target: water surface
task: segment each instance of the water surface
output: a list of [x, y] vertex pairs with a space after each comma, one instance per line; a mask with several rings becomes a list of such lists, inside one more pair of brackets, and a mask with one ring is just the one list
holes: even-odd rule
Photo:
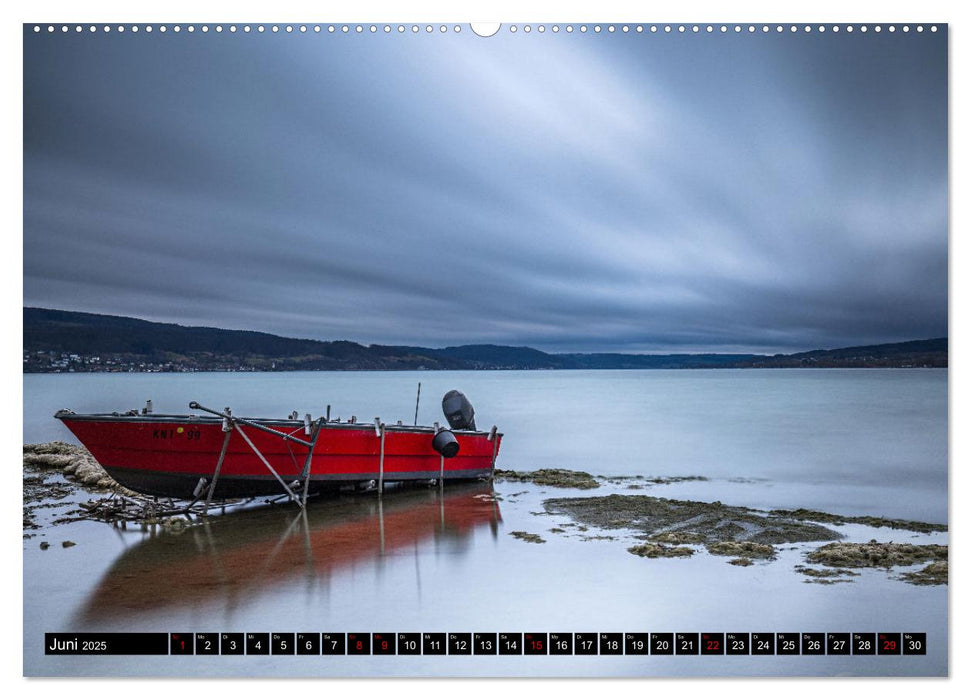
[[[946, 674], [947, 588], [911, 586], [882, 571], [866, 571], [851, 584], [809, 585], [794, 570], [808, 546], [780, 550], [779, 560], [742, 569], [703, 553], [686, 560], [645, 560], [627, 553], [637, 534], [623, 531], [554, 534], [563, 517], [546, 515], [541, 501], [557, 496], [639, 493], [767, 508], [807, 507], [825, 511], [947, 522], [947, 372], [934, 370], [685, 370], [677, 371], [317, 373], [147, 375], [25, 375], [25, 442], [72, 438], [51, 416], [59, 407], [92, 412], [135, 408], [151, 397], [158, 412], [186, 412], [189, 400], [232, 409], [237, 415], [280, 416], [295, 410], [320, 414], [328, 403], [342, 418], [412, 420], [417, 382], [422, 381], [421, 423], [441, 421], [440, 396], [455, 387], [472, 399], [480, 428], [496, 424], [506, 434], [498, 466], [506, 469], [571, 468], [609, 476], [705, 476], [709, 479], [633, 491], [609, 482], [593, 493], [499, 481], [495, 501], [486, 486], [396, 492], [379, 501], [371, 493], [318, 501], [304, 515], [289, 505], [219, 517], [179, 535], [122, 531], [96, 522], [46, 528], [24, 543], [25, 670], [28, 674], [275, 675], [879, 675]], [[773, 631], [927, 631], [928, 657], [587, 657], [555, 658], [372, 657], [168, 659], [43, 657], [39, 652], [44, 631], [333, 632]], [[947, 542], [947, 537], [848, 525], [838, 529], [851, 540]], [[531, 544], [509, 536], [513, 530], [541, 534], [546, 544]], [[79, 543], [65, 550], [57, 544], [65, 538]], [[42, 552], [40, 539], [55, 545]]]

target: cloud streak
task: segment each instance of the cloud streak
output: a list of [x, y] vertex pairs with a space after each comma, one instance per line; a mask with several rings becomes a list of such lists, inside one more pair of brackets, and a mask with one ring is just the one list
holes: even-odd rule
[[24, 303], [318, 338], [435, 346], [479, 342], [526, 344], [552, 351], [787, 351], [939, 336], [947, 333], [946, 36], [584, 36], [410, 37], [118, 35], [47, 36], [25, 31]]

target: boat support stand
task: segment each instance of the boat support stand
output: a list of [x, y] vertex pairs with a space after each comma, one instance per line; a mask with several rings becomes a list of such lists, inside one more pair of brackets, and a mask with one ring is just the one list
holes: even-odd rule
[[491, 458], [490, 481], [494, 480], [495, 472], [495, 467], [498, 445], [497, 433], [498, 429], [496, 425], [493, 425], [488, 436], [488, 441], [492, 442], [492, 454]]
[[[319, 419], [311, 425], [310, 416], [306, 417], [305, 423], [312, 439], [308, 441], [269, 427], [256, 422], [233, 416], [228, 406], [223, 413], [203, 406], [194, 401], [189, 404], [191, 410], [200, 410], [222, 418], [225, 436], [221, 450], [206, 497], [207, 508], [211, 501], [227, 451], [232, 431], [236, 431], [280, 484], [290, 500], [305, 508], [307, 502], [313, 455], [324, 418]], [[244, 425], [302, 445], [309, 450], [298, 480], [289, 486], [255, 445], [243, 429]], [[200, 482], [194, 495], [198, 501], [205, 483]], [[299, 495], [293, 489], [302, 484]]]

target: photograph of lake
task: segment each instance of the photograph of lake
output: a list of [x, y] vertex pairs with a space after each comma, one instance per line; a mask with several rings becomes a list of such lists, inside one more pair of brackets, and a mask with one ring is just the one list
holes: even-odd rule
[[23, 374], [23, 675], [27, 677], [364, 678], [949, 677], [948, 24], [798, 24], [111, 24], [24, 24]]

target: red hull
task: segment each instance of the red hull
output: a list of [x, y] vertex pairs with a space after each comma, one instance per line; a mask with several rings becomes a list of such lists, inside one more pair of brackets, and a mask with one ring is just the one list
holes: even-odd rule
[[[145, 493], [183, 498], [189, 497], [201, 478], [211, 480], [227, 433], [230, 437], [214, 495], [220, 497], [281, 493], [281, 486], [236, 428], [224, 433], [222, 420], [208, 417], [148, 415], [126, 416], [59, 413], [56, 417], [62, 421], [115, 480], [126, 487]], [[443, 461], [432, 446], [435, 428], [389, 425], [385, 427], [383, 470], [383, 480], [389, 482], [439, 478], [441, 471], [445, 479], [475, 479], [491, 476], [502, 435], [496, 432], [494, 441], [485, 432], [453, 431], [459, 445], [459, 455]], [[322, 423], [310, 463], [309, 478], [312, 492], [378, 479], [381, 474], [381, 439], [374, 424]], [[244, 425], [244, 432], [284, 482], [300, 481], [309, 450], [306, 446]], [[307, 440], [303, 422], [294, 420], [258, 421], [260, 425]]]

